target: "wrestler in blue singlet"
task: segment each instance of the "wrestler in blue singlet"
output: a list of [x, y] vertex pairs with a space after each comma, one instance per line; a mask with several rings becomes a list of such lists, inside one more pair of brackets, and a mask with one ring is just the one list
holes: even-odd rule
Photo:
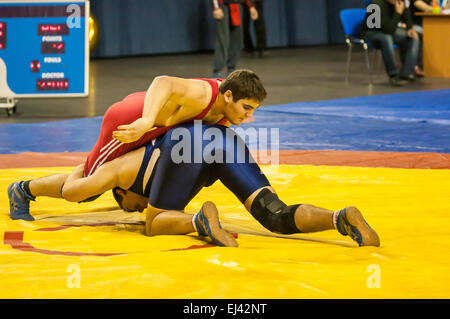
[[132, 186], [128, 190], [142, 196], [148, 197], [150, 190], [150, 185], [151, 177], [144, 188], [144, 178], [145, 172], [149, 163], [154, 150], [157, 148], [161, 140], [161, 136], [151, 141], [145, 145], [145, 151], [143, 159], [139, 170], [135, 180]]
[[[189, 123], [180, 126], [159, 137], [146, 145], [146, 151], [137, 177], [133, 185], [129, 190], [149, 197], [149, 202], [153, 207], [168, 210], [183, 210], [192, 199], [204, 187], [210, 186], [219, 179], [242, 203], [256, 190], [266, 186], [270, 186], [269, 182], [255, 162], [243, 140], [232, 130], [222, 125], [196, 125]], [[160, 156], [147, 183], [144, 191], [143, 182], [144, 174], [154, 148], [160, 148]], [[215, 137], [212, 141], [202, 138], [207, 130]], [[179, 162], [181, 157], [183, 161]]]

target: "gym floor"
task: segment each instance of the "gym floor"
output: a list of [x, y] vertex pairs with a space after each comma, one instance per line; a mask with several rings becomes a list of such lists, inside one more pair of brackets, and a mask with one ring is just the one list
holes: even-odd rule
[[[263, 59], [252, 58], [243, 54], [238, 67], [251, 69], [260, 76], [268, 92], [268, 96], [262, 105], [273, 105], [297, 102], [323, 100], [372, 95], [444, 89], [450, 87], [450, 79], [434, 78], [426, 78], [404, 87], [389, 86], [379, 52], [375, 59], [374, 84], [370, 87], [362, 50], [356, 47], [352, 56], [352, 67], [349, 84], [345, 83], [347, 47], [339, 45], [269, 50], [270, 57]], [[86, 98], [66, 99], [23, 99], [19, 101], [17, 114], [9, 118], [0, 115], [0, 124], [42, 122], [84, 117], [102, 116], [108, 107], [133, 92], [146, 90], [155, 76], [162, 75], [169, 75], [183, 77], [210, 77], [212, 73], [212, 53], [133, 57], [92, 60], [90, 64], [90, 96]]]

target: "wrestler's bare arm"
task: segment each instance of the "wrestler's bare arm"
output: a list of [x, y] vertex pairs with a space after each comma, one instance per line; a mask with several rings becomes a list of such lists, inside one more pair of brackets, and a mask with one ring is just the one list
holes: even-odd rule
[[[168, 123], [168, 119], [176, 113], [180, 113], [180, 120], [187, 120], [198, 114], [208, 105], [211, 98], [212, 92], [211, 86], [206, 82], [201, 80], [177, 78], [177, 77], [162, 76], [155, 79], [146, 94], [142, 117], [152, 121], [153, 126], [166, 126], [172, 123]], [[154, 99], [161, 94], [159, 90], [165, 90], [167, 98], [163, 100]]]
[[90, 197], [101, 194], [116, 187], [120, 187], [124, 189], [128, 189], [134, 181], [137, 175], [145, 150], [145, 146], [123, 155], [111, 161], [107, 162], [102, 165], [91, 175], [83, 178], [84, 164], [77, 166], [67, 179], [63, 187], [62, 192], [63, 198], [69, 201], [78, 202], [82, 201]]
[[159, 126], [167, 126], [176, 124], [189, 119], [197, 115], [208, 105], [212, 95], [212, 91], [211, 87], [207, 82], [200, 80], [188, 79], [166, 76], [160, 76], [155, 78], [147, 91], [144, 102], [143, 113], [141, 118], [128, 125], [120, 125], [117, 130], [113, 132], [113, 138], [125, 143], [129, 143], [137, 140], [144, 134], [153, 128]]

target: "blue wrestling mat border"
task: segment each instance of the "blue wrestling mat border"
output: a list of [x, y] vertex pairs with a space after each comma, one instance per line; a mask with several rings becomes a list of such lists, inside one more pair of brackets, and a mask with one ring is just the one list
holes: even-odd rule
[[[254, 113], [254, 122], [241, 125], [241, 129], [255, 128], [257, 132], [261, 128], [275, 129], [279, 130], [279, 150], [347, 150], [450, 153], [450, 89], [442, 90], [371, 96], [267, 106], [262, 107]], [[103, 117], [97, 117], [42, 123], [0, 125], [0, 154], [10, 154], [26, 152], [89, 152], [96, 142]], [[249, 146], [252, 150], [259, 147], [249, 139]]]

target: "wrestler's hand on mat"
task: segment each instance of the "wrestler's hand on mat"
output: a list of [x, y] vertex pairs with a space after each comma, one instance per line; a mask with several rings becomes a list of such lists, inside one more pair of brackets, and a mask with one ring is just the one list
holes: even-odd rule
[[153, 127], [153, 122], [150, 121], [144, 118], [140, 118], [130, 124], [118, 126], [116, 131], [113, 130], [112, 137], [117, 140], [124, 143], [130, 143], [136, 141], [146, 133], [157, 128], [158, 127]]
[[250, 10], [250, 15], [252, 20], [257, 20], [258, 18], [258, 12], [255, 7], [251, 7]]

